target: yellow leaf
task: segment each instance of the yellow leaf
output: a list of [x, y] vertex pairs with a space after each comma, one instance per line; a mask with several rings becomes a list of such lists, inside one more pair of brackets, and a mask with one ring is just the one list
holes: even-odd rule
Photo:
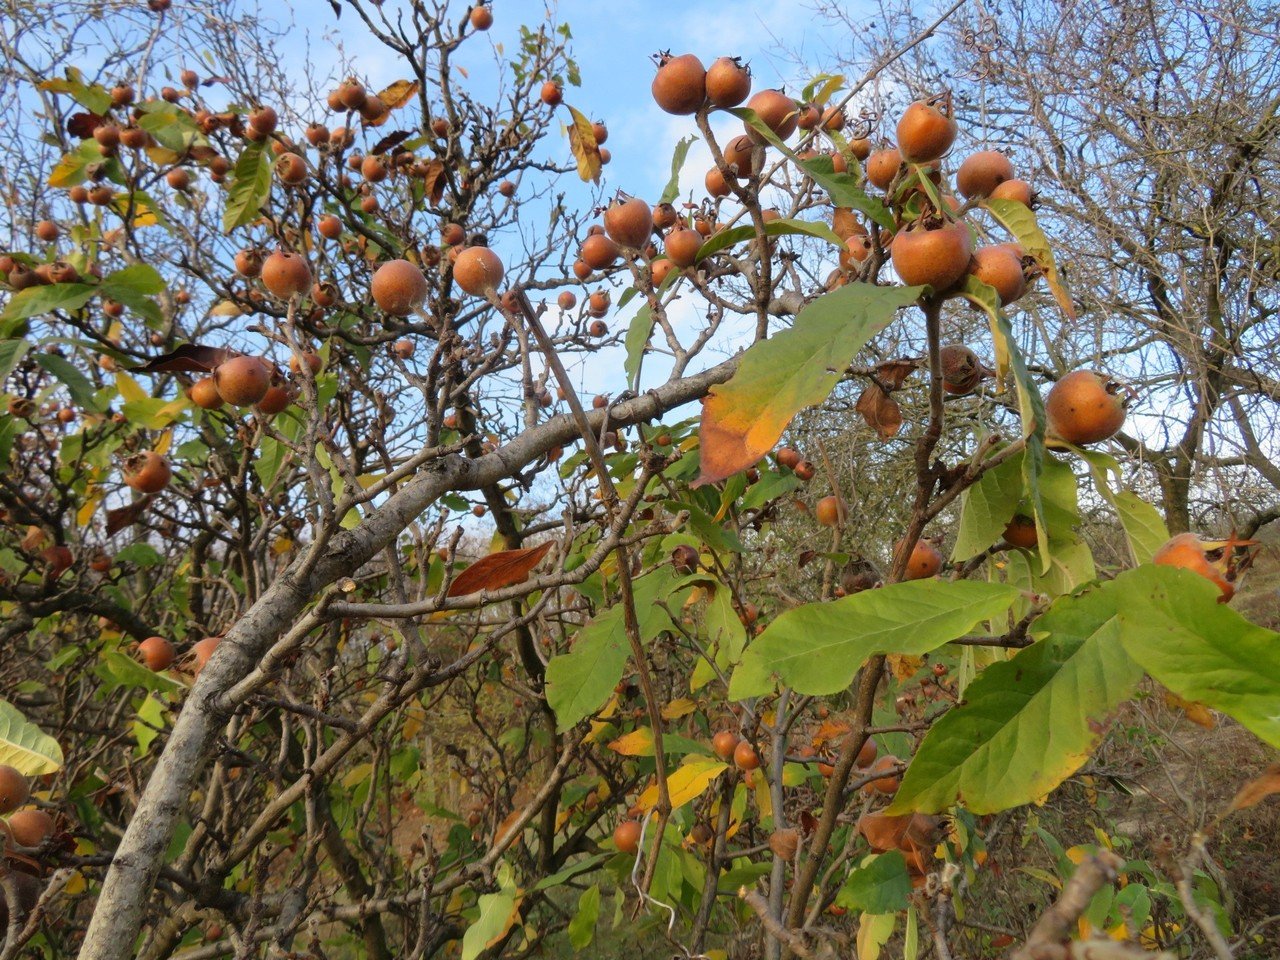
[[670, 720], [678, 719], [688, 715], [696, 710], [696, 704], [691, 700], [687, 698], [682, 698], [670, 702], [665, 706], [661, 712], [661, 716], [665, 719]]
[[1166, 691], [1164, 697], [1166, 705], [1172, 709], [1182, 711], [1190, 721], [1206, 729], [1215, 729], [1215, 720], [1211, 712], [1204, 704], [1187, 700], [1170, 691]]
[[294, 548], [294, 544], [292, 540], [286, 537], [278, 537], [273, 542], [271, 546], [272, 553], [277, 556], [287, 553]]
[[892, 936], [896, 925], [896, 914], [867, 914], [860, 915], [856, 942], [858, 960], [878, 960], [882, 948]]
[[571, 150], [577, 162], [579, 176], [584, 181], [598, 182], [602, 165], [599, 148], [595, 138], [591, 121], [576, 109], [566, 104], [571, 114], [573, 122], [568, 131]]
[[181, 158], [179, 154], [167, 148], [158, 145], [145, 148], [145, 152], [152, 162], [158, 166], [167, 166], [175, 163]]
[[654, 756], [654, 742], [651, 727], [641, 727], [612, 741], [608, 745], [611, 750], [625, 756]]
[[83, 893], [87, 888], [87, 884], [84, 877], [79, 871], [75, 871], [68, 880], [64, 888], [64, 893], [70, 895], [78, 895]]
[[173, 433], [172, 429], [166, 429], [160, 435], [153, 447], [154, 452], [162, 456], [168, 453], [172, 443]]
[[771, 796], [768, 782], [762, 769], [758, 768], [750, 773], [753, 788], [755, 792], [756, 804], [759, 812], [759, 816], [762, 820], [773, 816]]
[[[726, 763], [707, 757], [693, 756], [686, 759], [683, 765], [668, 777], [667, 786], [673, 811], [699, 797], [721, 773], [729, 767]], [[644, 791], [636, 804], [643, 813], [653, 809], [657, 802], [658, 796], [657, 784], [655, 784]]]
[[149, 399], [149, 395], [137, 382], [131, 375], [123, 371], [117, 371], [115, 380], [118, 392], [125, 402], [135, 402]]
[[372, 763], [364, 763], [358, 765], [348, 772], [343, 779], [342, 783], [345, 788], [349, 789], [367, 780], [372, 774]]
[[408, 103], [419, 92], [419, 84], [415, 81], [397, 80], [380, 92], [378, 96], [388, 110], [394, 110]]
[[92, 518], [102, 499], [100, 495], [96, 492], [96, 488], [90, 487], [90, 493], [86, 500], [77, 513], [76, 519], [79, 526], [87, 526]]
[[224, 316], [233, 317], [241, 315], [241, 310], [233, 301], [223, 300], [213, 306], [208, 313], [213, 316]]
[[922, 657], [917, 656], [894, 654], [888, 654], [885, 659], [895, 678], [900, 681], [905, 681], [911, 678], [920, 668], [924, 662]]

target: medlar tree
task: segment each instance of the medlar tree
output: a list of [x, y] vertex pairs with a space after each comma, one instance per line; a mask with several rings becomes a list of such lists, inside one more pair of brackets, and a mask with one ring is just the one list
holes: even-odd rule
[[[1269, 634], [1224, 606], [1248, 557], [1248, 541], [1169, 537], [1153, 507], [1111, 483], [1117, 460], [1079, 445], [1107, 443], [1126, 419], [1125, 384], [1089, 369], [1061, 379], [1043, 402], [1010, 309], [1039, 282], [1068, 314], [1076, 309], [1007, 157], [980, 151], [945, 173], [962, 117], [946, 92], [912, 103], [883, 150], [843, 110], [887, 65], [876, 59], [858, 77], [817, 76], [798, 96], [758, 89], [736, 60], [660, 55], [652, 94], [710, 145], [709, 198], [679, 200], [680, 143], [661, 198], [612, 197], [594, 226], [570, 209], [561, 177], [599, 178], [608, 130], [566, 104], [578, 79], [563, 26], [521, 27], [517, 49], [497, 57], [490, 100], [468, 93], [456, 61], [495, 20], [489, 6], [342, 4], [407, 70], [404, 79], [375, 92], [351, 65], [308, 92], [279, 85], [271, 32], [228, 5], [204, 11], [105, 4], [119, 48], [86, 47], [82, 4], [52, 18], [18, 5], [5, 35], [15, 162], [0, 355], [10, 415], [0, 436], [5, 676], [16, 678], [3, 710], [5, 959], [25, 951], [96, 958], [355, 952], [368, 956], [511, 955], [594, 941], [606, 895], [615, 898], [624, 936], [653, 927], [692, 957], [714, 949], [808, 956], [857, 939], [863, 953], [928, 935], [937, 956], [1009, 944], [956, 918], [983, 865], [983, 816], [1038, 799], [1081, 768], [1109, 715], [1150, 676], [1183, 698], [1226, 710], [1266, 741], [1278, 743]], [[848, 484], [820, 441], [778, 446], [792, 420], [857, 385], [856, 411], [892, 448], [869, 469], [894, 482], [901, 523], [853, 543], [850, 522], [880, 495]], [[1069, 933], [1127, 865], [1106, 849], [1089, 852], [1055, 904], [1021, 933], [1020, 956], [1070, 955]], [[1100, 566], [1078, 532], [1077, 459], [1122, 525], [1130, 570]], [[612, 345], [623, 360], [616, 392], [582, 401], [567, 366]], [[1177, 917], [1217, 950], [1225, 934], [1186, 883]], [[167, 88], [155, 67], [199, 48], [214, 51], [210, 77], [190, 66]], [[1169, 857], [1185, 879], [1206, 854], [1200, 838], [1172, 837]], [[823, 529], [794, 561], [785, 531], [816, 521]], [[751, 347], [718, 364], [704, 357], [743, 328]], [[720, 143], [708, 117], [733, 110], [744, 133]], [[1128, 921], [1130, 905], [1105, 902], [1096, 930]], [[610, 335], [611, 291], [638, 310]]]

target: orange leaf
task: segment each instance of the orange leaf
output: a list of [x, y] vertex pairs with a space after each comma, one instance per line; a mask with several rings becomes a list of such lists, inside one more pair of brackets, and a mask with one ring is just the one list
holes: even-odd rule
[[1267, 797], [1280, 792], [1280, 762], [1272, 764], [1259, 776], [1245, 783], [1238, 791], [1232, 800], [1224, 814], [1254, 806]]
[[409, 102], [418, 93], [419, 85], [416, 81], [398, 80], [391, 84], [377, 95], [388, 110], [394, 110]]
[[1212, 713], [1204, 704], [1187, 700], [1167, 690], [1164, 697], [1167, 706], [1173, 709], [1181, 710], [1191, 722], [1208, 729], [1214, 729], [1215, 723]]
[[465, 569], [452, 583], [447, 595], [451, 597], [465, 595], [485, 590], [493, 590], [523, 582], [552, 547], [554, 541], [548, 541], [538, 546], [519, 550], [503, 551], [486, 556]]

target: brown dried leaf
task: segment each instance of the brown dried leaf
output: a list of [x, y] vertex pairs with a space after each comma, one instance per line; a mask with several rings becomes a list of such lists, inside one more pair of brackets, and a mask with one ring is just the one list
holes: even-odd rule
[[136, 522], [142, 515], [151, 498], [149, 495], [124, 507], [109, 509], [107, 513], [106, 534], [110, 536]]
[[1190, 721], [1206, 729], [1214, 729], [1216, 724], [1212, 713], [1204, 704], [1187, 700], [1167, 690], [1164, 697], [1167, 706], [1172, 709], [1181, 710]]
[[158, 372], [193, 372], [206, 373], [231, 357], [237, 355], [235, 351], [225, 348], [210, 347], [193, 344], [183, 344], [167, 354], [153, 358], [140, 366], [133, 369], [137, 372], [153, 373]]
[[1254, 806], [1267, 797], [1280, 792], [1280, 762], [1272, 764], [1259, 776], [1243, 784], [1224, 812], [1224, 816], [1234, 811]]
[[388, 110], [394, 110], [408, 103], [419, 92], [419, 85], [416, 81], [398, 80], [389, 85], [377, 95]]
[[485, 590], [494, 590], [522, 582], [527, 579], [537, 565], [553, 546], [552, 540], [538, 546], [519, 550], [501, 551], [482, 558], [464, 570], [452, 583], [447, 595], [451, 597], [465, 595]]
[[571, 114], [573, 122], [568, 129], [571, 150], [576, 160], [580, 177], [584, 181], [598, 182], [602, 166], [599, 148], [595, 138], [591, 121], [579, 111], [566, 104]]
[[374, 156], [384, 154], [401, 144], [411, 136], [411, 132], [407, 131], [399, 130], [385, 136], [369, 149], [368, 153]]
[[70, 116], [66, 123], [67, 132], [72, 136], [83, 139], [93, 136], [95, 129], [105, 122], [105, 118], [99, 115], [87, 112], [78, 112]]
[[875, 367], [875, 374], [879, 383], [890, 390], [901, 388], [906, 379], [920, 367], [920, 361], [916, 359], [900, 359], [882, 362]]
[[895, 436], [899, 431], [903, 422], [900, 408], [896, 401], [876, 384], [872, 382], [858, 398], [855, 408], [870, 427], [876, 431], [882, 440], [887, 440]]
[[442, 161], [432, 160], [427, 165], [423, 179], [425, 193], [432, 206], [438, 205], [442, 199], [445, 184], [444, 177], [445, 167]]

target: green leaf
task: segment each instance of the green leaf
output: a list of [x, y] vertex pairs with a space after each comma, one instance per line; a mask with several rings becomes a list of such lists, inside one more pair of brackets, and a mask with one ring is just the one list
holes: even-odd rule
[[236, 228], [249, 223], [258, 217], [260, 208], [266, 201], [270, 193], [272, 178], [272, 161], [264, 142], [248, 144], [236, 162], [224, 210], [223, 223], [224, 233], [229, 233]]
[[5, 382], [29, 349], [30, 343], [24, 339], [11, 339], [0, 341], [0, 385]]
[[131, 300], [159, 294], [165, 290], [166, 284], [160, 273], [151, 264], [137, 263], [121, 269], [110, 274], [104, 278], [99, 286], [99, 292], [105, 296], [132, 306]]
[[80, 282], [31, 287], [13, 294], [0, 318], [0, 322], [21, 320], [59, 310], [77, 310], [94, 296], [96, 287]]
[[897, 310], [918, 299], [922, 287], [883, 287], [857, 283], [823, 294], [799, 312], [792, 326], [752, 345], [742, 356], [736, 373], [726, 382], [713, 387], [703, 406], [700, 431], [701, 471], [698, 485], [719, 481], [753, 465], [774, 446], [796, 413], [826, 399], [859, 349], [893, 320]]
[[1075, 310], [1067, 290], [1058, 272], [1051, 248], [1032, 210], [1020, 201], [987, 197], [980, 205], [989, 211], [993, 216], [1040, 265], [1050, 289], [1064, 314], [1071, 319], [1075, 319]]
[[741, 505], [743, 509], [759, 509], [769, 502], [798, 488], [803, 482], [791, 472], [762, 471], [760, 480], [750, 486], [742, 497]]
[[56, 355], [42, 352], [36, 355], [36, 362], [65, 385], [74, 402], [82, 408], [96, 412], [102, 412], [107, 408], [97, 398], [92, 384], [70, 361]]
[[1016, 454], [985, 473], [980, 479], [962, 495], [962, 509], [957, 538], [952, 555], [954, 560], [963, 561], [982, 553], [1003, 535], [1004, 528], [1017, 511], [1023, 496], [1022, 467], [1022, 456]]
[[1115, 494], [1112, 502], [1118, 513], [1135, 564], [1149, 563], [1154, 554], [1169, 538], [1169, 532], [1164, 520], [1156, 508], [1130, 489]]
[[161, 101], [152, 101], [143, 106], [143, 114], [138, 121], [138, 126], [150, 133], [158, 144], [170, 150], [179, 153], [184, 153], [193, 145], [205, 139], [190, 114], [176, 105]]
[[1121, 574], [1114, 583], [1124, 593], [1119, 615], [1123, 648], [1155, 679], [1180, 697], [1227, 713], [1270, 745], [1280, 747], [1280, 633], [1252, 624], [1228, 606], [1218, 603], [1219, 591], [1211, 582], [1189, 571], [1149, 564]]
[[[792, 219], [778, 219], [764, 224], [764, 233], [768, 236], [803, 235], [826, 240], [842, 250], [846, 243], [825, 223]], [[699, 249], [696, 259], [701, 260], [735, 244], [756, 238], [756, 230], [754, 225], [749, 224], [720, 231], [707, 239]]]
[[514, 919], [517, 905], [514, 896], [504, 891], [499, 893], [481, 895], [478, 899], [479, 916], [467, 929], [463, 937], [461, 954], [462, 960], [474, 960], [488, 946], [506, 933]]
[[96, 141], [88, 138], [75, 150], [63, 156], [48, 178], [48, 186], [63, 189], [82, 183], [87, 179], [90, 165], [102, 163], [102, 157]]
[[138, 542], [125, 547], [114, 555], [114, 562], [121, 564], [126, 563], [131, 563], [141, 567], [149, 567], [161, 563], [163, 558], [159, 552], [149, 544]]
[[0, 764], [12, 766], [25, 776], [32, 777], [54, 772], [63, 765], [63, 755], [59, 744], [5, 700], [0, 700]]
[[138, 746], [137, 756], [145, 756], [151, 744], [165, 726], [164, 717], [164, 704], [149, 692], [138, 710], [136, 718], [131, 725], [131, 731]]
[[793, 151], [749, 108], [739, 107], [727, 111], [742, 119], [777, 149], [804, 169], [812, 179], [826, 190], [834, 206], [854, 208], [890, 231], [895, 228], [894, 217], [881, 201], [866, 195], [855, 177], [847, 173], [838, 174], [834, 172], [834, 162], [829, 156], [821, 156], [801, 161]]
[[1032, 802], [1047, 794], [1086, 762], [1102, 730], [1100, 721], [1135, 690], [1143, 673], [1124, 651], [1118, 611], [1125, 604], [1124, 593], [1111, 582], [1078, 595], [1060, 598], [1033, 626], [1034, 634], [1045, 637], [1008, 660], [992, 663], [966, 687], [963, 703], [940, 718], [930, 729], [906, 773], [888, 813], [939, 812], [960, 801], [974, 814], [985, 814]]
[[981, 621], [998, 617], [1007, 611], [1019, 594], [1015, 588], [1004, 584], [969, 581], [924, 581], [898, 583], [831, 602], [805, 604], [782, 613], [750, 644], [732, 678], [729, 693], [732, 700], [762, 695], [770, 691], [774, 675], [801, 694], [829, 695], [846, 689], [865, 660], [880, 653], [925, 654], [963, 635]]
[[38, 84], [39, 89], [50, 92], [67, 94], [91, 112], [100, 116], [107, 114], [113, 105], [110, 93], [101, 86], [84, 84], [82, 72], [73, 67], [68, 67], [65, 72], [65, 77], [46, 80]]
[[579, 875], [593, 870], [605, 861], [611, 858], [612, 854], [602, 853], [582, 859], [554, 874], [542, 878], [529, 889], [530, 893], [546, 889], [563, 884]]
[[570, 921], [567, 930], [570, 941], [575, 950], [583, 950], [592, 943], [599, 916], [601, 900], [599, 885], [592, 885], [583, 892], [578, 901], [577, 912]]
[[[578, 633], [573, 646], [568, 653], [551, 658], [546, 669], [546, 694], [548, 703], [556, 714], [559, 731], [566, 731], [597, 710], [606, 700], [619, 680], [631, 652], [621, 604], [614, 604], [583, 627]], [[670, 617], [656, 602], [663, 599], [674, 610], [679, 610], [686, 590], [676, 590], [675, 576], [671, 566], [665, 566], [634, 581], [634, 596], [642, 641], [649, 641], [665, 630], [673, 629]]]
[[852, 871], [837, 894], [835, 901], [837, 905], [863, 913], [880, 914], [894, 913], [907, 907], [912, 887], [905, 859], [901, 852], [894, 850], [870, 858], [859, 868]]
[[650, 306], [645, 303], [632, 319], [625, 337], [626, 356], [624, 362], [624, 370], [627, 382], [633, 390], [638, 390], [638, 378], [644, 351], [652, 332], [655, 323]]
[[259, 444], [259, 453], [253, 464], [254, 468], [265, 491], [270, 491], [285, 461], [289, 448], [283, 443], [270, 436], [264, 436]]
[[700, 138], [690, 135], [679, 140], [674, 149], [671, 164], [671, 176], [660, 197], [660, 203], [671, 203], [679, 194], [680, 173], [685, 161], [690, 146]]
[[183, 689], [183, 685], [166, 674], [154, 672], [125, 654], [112, 650], [102, 653], [100, 663], [95, 672], [114, 688], [122, 687], [137, 688], [158, 692], [170, 692]]

